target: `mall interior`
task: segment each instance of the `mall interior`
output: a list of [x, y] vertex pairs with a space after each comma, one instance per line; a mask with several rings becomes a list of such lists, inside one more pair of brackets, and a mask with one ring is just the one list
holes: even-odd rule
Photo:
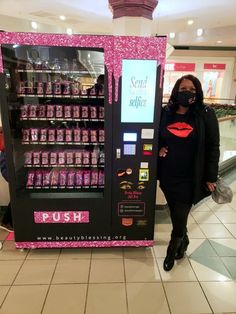
[[[177, 261], [171, 271], [164, 271], [163, 264], [172, 228], [167, 202], [155, 179], [153, 193], [153, 224], [151, 245], [114, 245], [110, 247], [95, 245], [68, 246], [62, 241], [58, 246], [38, 244], [27, 235], [34, 232], [34, 225], [29, 222], [30, 204], [34, 196], [40, 207], [43, 202], [40, 195], [51, 195], [48, 199], [48, 214], [54, 197], [58, 196], [59, 201], [69, 207], [69, 194], [75, 194], [74, 190], [55, 192], [42, 191], [29, 189], [21, 190], [23, 171], [33, 172], [31, 165], [21, 162], [26, 148], [35, 149], [31, 156], [36, 161], [36, 143], [20, 143], [16, 127], [26, 125], [23, 135], [27, 137], [27, 130], [37, 130], [34, 125], [39, 125], [40, 130], [49, 130], [62, 122], [67, 131], [71, 120], [75, 131], [75, 121], [67, 117], [64, 122], [60, 115], [45, 129], [46, 120], [51, 120], [49, 100], [42, 104], [43, 95], [29, 95], [30, 87], [21, 86], [16, 95], [0, 96], [1, 107], [0, 124], [6, 132], [5, 143], [8, 156], [7, 164], [10, 175], [10, 190], [13, 201], [13, 225], [16, 220], [13, 230], [0, 228], [0, 314], [185, 314], [236, 313], [236, 35], [236, 0], [207, 0], [203, 1], [163, 0], [54, 0], [48, 1], [0, 0], [0, 72], [5, 72], [6, 81], [0, 80], [1, 95], [10, 88], [12, 76], [6, 65], [15, 65], [13, 78], [24, 84], [38, 75], [36, 91], [40, 89], [40, 82], [51, 75], [66, 77], [69, 57], [52, 48], [54, 60], [47, 69], [48, 50], [44, 35], [57, 34], [59, 37], [49, 37], [49, 46], [60, 46], [79, 35], [91, 38], [95, 36], [127, 36], [148, 37], [154, 40], [166, 40], [163, 85], [163, 95], [160, 105], [168, 102], [171, 91], [177, 79], [184, 75], [191, 74], [199, 78], [202, 84], [205, 102], [215, 110], [220, 130], [220, 150], [219, 173], [234, 193], [232, 203], [216, 204], [210, 196], [193, 206], [189, 214], [187, 226], [190, 243], [183, 258]], [[104, 69], [104, 63], [108, 64], [109, 49], [103, 53], [90, 43], [90, 48], [77, 49], [66, 47], [71, 54], [80, 61], [80, 67], [73, 68], [74, 74], [89, 73], [80, 77], [82, 101], [89, 89], [91, 95], [99, 76], [105, 74], [105, 83], [109, 74]], [[102, 129], [102, 101], [110, 95], [105, 91], [102, 97], [98, 97], [99, 112], [97, 117], [92, 108], [93, 95], [89, 104], [91, 120], [84, 124], [90, 129], [96, 124], [98, 141], [100, 166], [97, 180], [102, 180], [104, 165], [104, 152], [101, 147], [104, 140]], [[2, 219], [10, 200], [9, 185], [0, 173], [0, 219]], [[76, 107], [76, 96], [66, 99], [66, 85], [64, 85], [64, 98], [57, 97], [56, 110], [66, 109], [66, 104], [74, 98], [73, 115]], [[9, 113], [15, 112], [10, 103], [20, 104], [20, 121], [9, 121]], [[47, 119], [41, 114], [41, 119], [32, 114], [36, 105], [47, 106]], [[104, 182], [93, 191], [88, 190], [83, 194], [103, 195]], [[35, 227], [38, 231], [43, 216], [34, 216]], [[122, 218], [123, 226], [128, 229], [133, 220]], [[111, 173], [112, 163], [105, 156], [105, 163]], [[57, 144], [56, 154], [61, 154], [63, 145]], [[96, 206], [95, 197], [88, 202], [88, 206]], [[132, 169], [127, 168], [126, 177], [131, 177]], [[57, 223], [57, 230], [69, 227]], [[63, 65], [58, 65], [58, 58], [64, 57]], [[28, 116], [24, 116], [21, 108], [28, 109]], [[53, 229], [56, 224], [48, 223], [46, 227]], [[110, 146], [111, 142], [106, 136], [105, 145]], [[38, 68], [32, 70], [32, 59]], [[143, 218], [138, 224], [148, 224]], [[43, 157], [44, 147], [38, 153]], [[147, 168], [142, 161], [140, 168]], [[13, 146], [16, 154], [11, 156]], [[47, 80], [46, 89], [51, 88]], [[26, 48], [36, 45], [37, 49]], [[76, 91], [76, 79], [73, 87]], [[131, 149], [136, 145], [131, 145], [127, 148]], [[83, 195], [77, 202], [83, 201]], [[102, 222], [98, 215], [98, 224]], [[150, 147], [145, 151], [150, 154]], [[148, 176], [149, 170], [143, 173]], [[28, 173], [27, 185], [30, 180]]]

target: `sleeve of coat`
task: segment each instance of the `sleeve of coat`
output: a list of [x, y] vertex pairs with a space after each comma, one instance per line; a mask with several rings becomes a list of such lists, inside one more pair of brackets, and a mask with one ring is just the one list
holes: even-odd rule
[[208, 109], [205, 116], [205, 149], [205, 178], [206, 182], [216, 182], [218, 173], [219, 159], [220, 155], [219, 144], [220, 146], [219, 131], [219, 126], [217, 118], [215, 113], [213, 109], [212, 108], [208, 108]]

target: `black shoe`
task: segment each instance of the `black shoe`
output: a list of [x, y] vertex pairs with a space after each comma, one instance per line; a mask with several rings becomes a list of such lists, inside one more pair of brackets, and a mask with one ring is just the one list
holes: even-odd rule
[[169, 271], [173, 268], [175, 260], [176, 253], [178, 249], [181, 244], [182, 240], [182, 238], [174, 237], [170, 240], [167, 250], [167, 254], [163, 264], [163, 267], [165, 271]]
[[189, 239], [187, 233], [186, 233], [183, 238], [181, 244], [178, 249], [175, 256], [175, 259], [178, 260], [183, 258], [189, 244]]

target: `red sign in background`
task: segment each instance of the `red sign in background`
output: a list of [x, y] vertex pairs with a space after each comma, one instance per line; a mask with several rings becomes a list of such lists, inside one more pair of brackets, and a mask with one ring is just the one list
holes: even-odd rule
[[204, 69], [209, 70], [225, 70], [226, 66], [225, 64], [217, 64], [211, 63], [207, 63], [205, 64], [204, 65]]

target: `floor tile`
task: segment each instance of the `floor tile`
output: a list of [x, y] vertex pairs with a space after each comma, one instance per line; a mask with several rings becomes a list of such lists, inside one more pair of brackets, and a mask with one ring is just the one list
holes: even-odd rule
[[206, 237], [200, 228], [198, 224], [194, 223], [193, 223], [189, 225], [188, 226], [188, 235], [190, 239], [199, 238], [206, 238]]
[[112, 258], [110, 259], [117, 258], [123, 258], [123, 248], [96, 248], [92, 249], [92, 259], [97, 258], [107, 259]]
[[[196, 239], [190, 241], [190, 244], [187, 250], [187, 255], [192, 256], [190, 257], [209, 256], [217, 256], [217, 254], [216, 252], [211, 245], [210, 241], [207, 240], [207, 239], [202, 242], [196, 242]], [[191, 247], [194, 243], [195, 245], [195, 250], [191, 249]], [[190, 255], [190, 250], [192, 251]], [[200, 245], [197, 245], [198, 244]]]
[[128, 314], [126, 301], [125, 284], [123, 283], [118, 283], [106, 284], [89, 284], [86, 308], [86, 314]]
[[162, 280], [165, 281], [197, 281], [197, 279], [190, 264], [187, 257], [180, 260], [175, 262], [175, 266], [173, 267], [171, 271], [168, 272], [164, 271], [163, 266], [164, 259], [162, 258], [158, 258], [157, 260], [159, 268], [161, 275]]
[[5, 230], [1, 229], [0, 230], [0, 241], [2, 241], [6, 239], [9, 233]]
[[234, 237], [236, 238], [236, 222], [235, 224], [231, 223], [227, 224], [228, 223], [224, 224], [225, 226]]
[[27, 259], [58, 259], [58, 257], [60, 253], [60, 249], [49, 249], [45, 248], [47, 249], [32, 249], [30, 250], [28, 256], [27, 254]]
[[127, 283], [127, 290], [128, 304], [129, 314], [144, 314], [142, 313], [149, 314], [168, 314], [170, 313], [165, 295], [162, 284], [160, 283]]
[[74, 284], [72, 285], [68, 284], [66, 285], [51, 285], [50, 288], [42, 314], [66, 314], [64, 313], [73, 314], [84, 314], [85, 302], [86, 298], [87, 284]]
[[15, 278], [23, 262], [24, 261], [0, 261], [0, 285], [11, 285]]
[[234, 210], [236, 210], [236, 201], [234, 201], [235, 199], [235, 195], [233, 201], [229, 204], [228, 205]]
[[199, 225], [202, 231], [203, 231], [207, 238], [232, 238], [232, 234], [223, 226], [225, 225], [219, 224], [201, 224]]
[[198, 282], [180, 282], [176, 283], [164, 283], [164, 288], [166, 292], [167, 297], [171, 311], [171, 314], [180, 314], [207, 313], [212, 313], [207, 301]]
[[89, 281], [91, 283], [100, 283], [119, 282], [124, 282], [124, 272], [123, 259], [113, 259], [112, 261], [109, 259], [92, 259], [91, 264], [90, 276]]
[[232, 212], [232, 208], [231, 208], [230, 204], [217, 204], [214, 202], [213, 202], [209, 205], [208, 206], [214, 213], [221, 212]]
[[223, 257], [221, 258], [226, 267], [230, 274], [233, 279], [236, 280], [236, 257]]
[[138, 248], [124, 248], [124, 257], [127, 258], [152, 258], [154, 255], [152, 248], [148, 247], [142, 247]]
[[0, 286], [0, 308], [2, 304], [5, 297], [6, 297], [7, 293], [10, 288], [10, 286]]
[[165, 234], [165, 232], [169, 234], [171, 233], [172, 227], [170, 223], [168, 224], [155, 224], [155, 230], [158, 234], [158, 232], [162, 233], [164, 232]]
[[223, 263], [219, 257], [215, 257], [207, 256], [203, 257], [202, 256], [198, 257], [190, 258], [190, 262], [199, 281], [227, 281], [232, 280], [230, 273], [228, 271]]
[[31, 284], [49, 284], [50, 282], [55, 268], [56, 262], [55, 260], [26, 260], [23, 265], [14, 282], [14, 285]]
[[91, 255], [92, 249], [88, 248], [81, 248], [77, 249], [75, 248], [71, 249], [67, 248], [68, 249], [62, 249], [60, 254], [59, 259], [90, 259], [91, 257]]
[[236, 223], [236, 212], [232, 212], [234, 211], [230, 212], [218, 212], [214, 214], [219, 218], [219, 220], [223, 223]]
[[191, 211], [192, 212], [200, 212], [198, 211], [203, 212], [209, 212], [210, 210], [210, 208], [204, 203], [200, 204], [202, 205], [197, 205], [192, 208]]
[[196, 222], [199, 223], [220, 223], [219, 219], [211, 212], [193, 212], [192, 215]]
[[236, 256], [236, 239], [212, 239], [214, 240], [210, 240], [211, 245], [213, 246], [218, 255], [222, 257], [225, 256]]
[[158, 244], [158, 243], [153, 247], [154, 253], [157, 259], [158, 258], [165, 257], [166, 255], [168, 242], [167, 241], [163, 243], [165, 244]]
[[171, 222], [169, 211], [169, 210], [164, 209], [166, 210], [156, 210], [155, 213], [155, 223], [158, 224], [170, 224]]
[[59, 260], [54, 274], [52, 282], [53, 284], [58, 283], [87, 283], [88, 281], [90, 262], [90, 260], [80, 259], [73, 259], [69, 260], [65, 259], [66, 260]]
[[236, 297], [235, 299], [236, 283], [234, 282], [202, 282], [201, 285], [212, 308], [215, 314], [216, 313], [221, 313], [236, 312]]
[[140, 258], [138, 259], [125, 259], [125, 272], [126, 282], [151, 282], [160, 281], [160, 276], [159, 272], [158, 267], [155, 260], [150, 258]]
[[27, 249], [23, 250], [17, 249], [15, 247], [15, 242], [13, 241], [4, 241], [2, 250], [0, 252], [0, 260], [24, 260], [26, 257], [28, 253], [28, 251]]
[[5, 300], [1, 309], [1, 314], [23, 314], [21, 313], [28, 314], [40, 314], [46, 295], [48, 289], [48, 285], [38, 285], [40, 286], [32, 285], [33, 286], [27, 285], [29, 286], [12, 286]]

